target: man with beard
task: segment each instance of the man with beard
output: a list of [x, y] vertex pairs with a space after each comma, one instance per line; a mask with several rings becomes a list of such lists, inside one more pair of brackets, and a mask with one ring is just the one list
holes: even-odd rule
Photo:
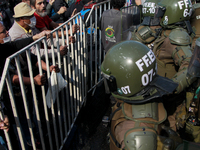
[[[62, 24], [58, 23], [57, 23], [51, 20], [47, 14], [46, 7], [46, 0], [31, 0], [30, 3], [32, 8], [36, 10], [34, 14], [34, 15], [36, 18], [36, 29], [37, 27], [40, 31], [47, 30], [51, 30], [56, 28], [60, 25]], [[79, 28], [79, 26], [77, 25], [73, 25], [72, 30], [73, 35]], [[61, 36], [61, 32], [58, 32], [59, 36], [60, 38]]]

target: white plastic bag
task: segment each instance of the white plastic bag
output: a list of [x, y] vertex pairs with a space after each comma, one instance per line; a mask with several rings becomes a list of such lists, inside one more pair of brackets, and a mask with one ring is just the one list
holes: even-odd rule
[[[60, 73], [56, 73], [53, 71], [50, 78], [51, 82], [51, 83], [50, 87], [51, 85], [52, 95], [53, 102], [54, 104], [57, 97], [57, 92], [60, 92], [67, 84], [67, 83], [64, 79]], [[46, 96], [46, 100], [48, 108], [51, 108], [51, 98], [50, 89], [48, 89]], [[57, 79], [56, 81], [56, 77], [57, 75]], [[58, 81], [58, 85], [57, 83]]]

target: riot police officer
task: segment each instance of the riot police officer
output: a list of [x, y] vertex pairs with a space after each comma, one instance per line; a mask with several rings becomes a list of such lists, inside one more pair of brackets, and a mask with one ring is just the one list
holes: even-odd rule
[[147, 0], [144, 4], [143, 11], [144, 19], [142, 24], [137, 31], [132, 33], [132, 39], [142, 42], [149, 46], [153, 51], [156, 56], [158, 67], [158, 74], [164, 77], [171, 79], [175, 82], [179, 84], [176, 90], [175, 94], [168, 96], [162, 98], [167, 100], [165, 102], [165, 107], [167, 110], [170, 127], [172, 127], [176, 132], [177, 128], [184, 127], [186, 111], [185, 106], [184, 100], [186, 99], [186, 94], [185, 90], [193, 83], [195, 79], [187, 78], [187, 68], [189, 64], [192, 54], [192, 50], [190, 46], [192, 42], [192, 37], [195, 35], [190, 24], [189, 20], [192, 13], [192, 3], [188, 0], [183, 1], [175, 0], [171, 1], [165, 0]]
[[[108, 51], [101, 66], [101, 70], [109, 88], [112, 94], [117, 101], [113, 108], [111, 116], [110, 150], [125, 149], [136, 149], [145, 150], [149, 149], [153, 150], [157, 149], [157, 144], [160, 149], [165, 148], [166, 145], [171, 144], [169, 141], [169, 138], [158, 138], [158, 134], [160, 133], [160, 129], [159, 125], [166, 119], [167, 115], [161, 99], [160, 99], [163, 95], [172, 93], [176, 88], [178, 84], [167, 78], [157, 75], [157, 68], [156, 57], [152, 51], [148, 47], [143, 44], [139, 42], [130, 40], [131, 41], [124, 41], [117, 44], [111, 48]], [[177, 135], [176, 142], [172, 144], [174, 148], [181, 143], [181, 139]], [[177, 133], [169, 131], [175, 135]], [[167, 130], [165, 127], [162, 128]]]

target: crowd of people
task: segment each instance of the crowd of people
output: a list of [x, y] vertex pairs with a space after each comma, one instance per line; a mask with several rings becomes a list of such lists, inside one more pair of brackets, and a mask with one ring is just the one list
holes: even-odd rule
[[[102, 44], [106, 54], [101, 66], [101, 70], [108, 83], [106, 84], [115, 100], [110, 120], [110, 150], [125, 149], [138, 149], [142, 147], [143, 150], [150, 149], [164, 149], [173, 150], [181, 147], [185, 147], [183, 140], [200, 143], [200, 120], [199, 116], [200, 112], [199, 95], [196, 91], [199, 86], [198, 76], [187, 71], [194, 53], [198, 54], [196, 42], [200, 34], [198, 21], [200, 4], [195, 0], [192, 1], [188, 0], [144, 0], [146, 1], [136, 0], [133, 2], [137, 7], [139, 11], [136, 15], [123, 12], [121, 9], [125, 6], [126, 0], [111, 0], [111, 5], [112, 9], [103, 11], [101, 18], [98, 18], [98, 25], [101, 31]], [[73, 3], [69, 5], [63, 0], [50, 0], [47, 4], [46, 0], [22, 0], [13, 6], [13, 15], [14, 21], [8, 30], [5, 20], [0, 21], [0, 48], [6, 50], [10, 50], [0, 55], [0, 68], [1, 74], [6, 58], [36, 40], [44, 36], [48, 39], [51, 31], [72, 17], [78, 12], [82, 12], [86, 17], [91, 7], [97, 3], [89, 0], [77, 0]], [[15, 124], [13, 116], [9, 111], [11, 107], [6, 100], [9, 96], [5, 94], [2, 100], [7, 108], [5, 120], [2, 126], [0, 123], [1, 129], [9, 130], [10, 124]], [[29, 133], [26, 119], [25, 110], [21, 107], [19, 111], [19, 115], [27, 146], [31, 146]], [[22, 64], [23, 82], [28, 87], [31, 83], [28, 71], [26, 53], [20, 54], [20, 63]], [[76, 39], [67, 29], [64, 34], [69, 36], [69, 41], [65, 41], [66, 46], [62, 46], [62, 40], [59, 39], [60, 56], [67, 55], [67, 43], [74, 43]], [[19, 86], [20, 82], [16, 67], [13, 63], [9, 70], [13, 87]], [[37, 71], [33, 71], [34, 83], [38, 87], [46, 84], [46, 78], [45, 74], [41, 75]], [[33, 45], [30, 49], [32, 66], [33, 70], [38, 70], [38, 61], [36, 56], [38, 52]], [[15, 90], [15, 99], [17, 99], [19, 108], [23, 103], [20, 90]], [[58, 66], [49, 65], [50, 71], [60, 72]], [[79, 25], [75, 24], [72, 27], [72, 34], [75, 34], [79, 29]], [[39, 51], [41, 57], [45, 57], [45, 49], [41, 46]], [[41, 62], [43, 71], [47, 70], [46, 63], [42, 60]], [[56, 43], [56, 32], [53, 35], [53, 42]], [[31, 90], [28, 89], [27, 95], [32, 97]], [[190, 143], [190, 148], [194, 149], [197, 147]], [[49, 38], [47, 46], [51, 46], [51, 41]], [[51, 58], [51, 49], [48, 49], [48, 54]], [[29, 107], [32, 107], [32, 98], [29, 102]], [[61, 37], [62, 33], [58, 30], [58, 36]], [[55, 57], [57, 54], [57, 49], [55, 48]], [[13, 133], [17, 130], [14, 126]], [[100, 0], [96, 2], [101, 2], [104, 0]], [[95, 17], [94, 13], [91, 17]]]

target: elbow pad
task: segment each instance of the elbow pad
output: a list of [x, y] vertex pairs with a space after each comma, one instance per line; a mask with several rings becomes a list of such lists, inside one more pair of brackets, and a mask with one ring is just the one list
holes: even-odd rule
[[176, 92], [177, 94], [183, 91], [185, 88], [190, 86], [196, 79], [197, 78], [188, 78], [187, 75], [187, 69], [183, 70], [185, 71], [181, 71], [183, 72], [177, 76], [176, 74], [172, 79], [173, 81], [179, 84], [177, 88], [176, 87]]

